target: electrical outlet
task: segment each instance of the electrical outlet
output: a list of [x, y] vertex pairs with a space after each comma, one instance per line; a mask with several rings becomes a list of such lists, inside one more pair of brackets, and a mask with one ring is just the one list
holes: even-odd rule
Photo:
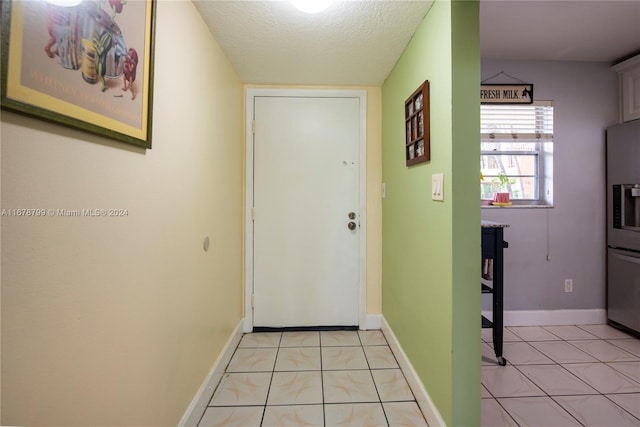
[[569, 293], [572, 292], [573, 292], [573, 283], [572, 279], [565, 279], [565, 283], [564, 281], [565, 287], [565, 292]]

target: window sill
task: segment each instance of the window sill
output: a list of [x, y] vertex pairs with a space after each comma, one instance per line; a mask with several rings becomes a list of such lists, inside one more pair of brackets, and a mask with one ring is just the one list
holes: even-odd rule
[[554, 206], [552, 205], [541, 203], [533, 204], [528, 204], [524, 203], [518, 204], [514, 203], [510, 206], [505, 207], [503, 206], [494, 206], [489, 204], [485, 204], [483, 200], [481, 205], [481, 209], [545, 209], [554, 208]]

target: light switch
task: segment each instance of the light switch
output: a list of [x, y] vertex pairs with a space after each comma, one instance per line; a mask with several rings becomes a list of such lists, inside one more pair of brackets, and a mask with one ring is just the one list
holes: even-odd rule
[[432, 200], [444, 201], [444, 186], [443, 188], [444, 180], [444, 174], [432, 174]]

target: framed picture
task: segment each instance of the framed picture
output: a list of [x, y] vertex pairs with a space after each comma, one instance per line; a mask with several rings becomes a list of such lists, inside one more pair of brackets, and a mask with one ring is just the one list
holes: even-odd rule
[[155, 0], [85, 0], [74, 6], [61, 6], [45, 1], [20, 1], [0, 0], [2, 17], [1, 76], [1, 104], [3, 108], [146, 148], [151, 148], [151, 135], [153, 88], [153, 60], [155, 25]]
[[405, 149], [405, 158], [406, 166], [410, 166], [421, 163], [426, 162], [430, 160], [430, 116], [429, 93], [429, 82], [426, 81], [418, 87], [405, 102], [405, 122], [406, 126]]

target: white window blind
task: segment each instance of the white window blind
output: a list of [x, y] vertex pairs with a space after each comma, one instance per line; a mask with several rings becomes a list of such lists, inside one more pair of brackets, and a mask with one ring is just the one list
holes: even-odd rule
[[505, 141], [532, 142], [553, 141], [553, 101], [537, 101], [533, 104], [525, 105], [481, 105], [481, 136], [482, 142], [496, 142]]

